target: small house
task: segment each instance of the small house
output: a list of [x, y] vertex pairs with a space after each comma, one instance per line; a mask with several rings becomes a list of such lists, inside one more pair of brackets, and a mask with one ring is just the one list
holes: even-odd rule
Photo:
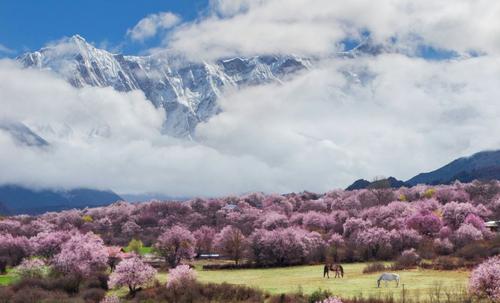
[[485, 225], [490, 231], [495, 232], [499, 232], [500, 222], [500, 221], [487, 221], [489, 222], [485, 222]]

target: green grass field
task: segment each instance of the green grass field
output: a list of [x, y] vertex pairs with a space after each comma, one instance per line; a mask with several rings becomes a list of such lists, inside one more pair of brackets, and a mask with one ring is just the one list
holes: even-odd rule
[[[198, 269], [198, 280], [203, 282], [240, 284], [259, 288], [273, 294], [288, 293], [301, 291], [305, 294], [309, 294], [319, 289], [330, 291], [334, 294], [343, 297], [364, 296], [362, 297], [377, 296], [384, 297], [390, 295], [398, 298], [402, 292], [402, 287], [396, 289], [394, 281], [386, 286], [382, 284], [380, 289], [375, 286], [379, 274], [361, 274], [366, 263], [357, 264], [344, 264], [346, 274], [343, 279], [326, 279], [322, 278], [323, 265], [311, 266], [301, 266], [284, 268], [262, 269], [228, 270], [205, 271]], [[438, 285], [445, 290], [457, 292], [464, 289], [469, 273], [465, 271], [446, 271], [424, 270], [414, 269], [416, 270], [401, 271], [397, 272], [401, 277], [401, 282], [405, 287], [407, 297], [427, 299], [430, 290], [434, 289]], [[166, 273], [159, 273], [159, 281], [166, 281], [167, 277]]]
[[14, 278], [13, 274], [9, 271], [11, 270], [7, 270], [7, 274], [3, 275], [0, 275], [0, 286], [5, 285], [7, 285], [13, 282]]
[[[346, 276], [342, 279], [324, 279], [322, 275], [323, 265], [265, 269], [219, 270], [201, 270], [202, 265], [208, 261], [195, 262], [199, 281], [205, 283], [227, 283], [244, 285], [258, 288], [272, 294], [291, 293], [300, 291], [306, 294], [310, 294], [318, 289], [329, 290], [334, 294], [345, 298], [350, 297], [384, 297], [389, 296], [400, 297], [402, 293], [402, 287], [396, 288], [393, 281], [386, 286], [382, 283], [381, 288], [376, 288], [376, 281], [379, 274], [361, 274], [367, 263], [344, 264]], [[466, 284], [469, 272], [465, 271], [442, 271], [416, 269], [396, 272], [401, 275], [401, 284], [405, 285], [406, 294], [408, 298], [427, 300], [430, 292], [438, 286], [445, 291], [459, 292], [463, 290]], [[0, 277], [0, 285], [5, 285], [11, 283], [14, 277], [9, 273]], [[167, 281], [167, 273], [161, 271], [158, 275], [158, 280], [163, 283]], [[110, 291], [122, 296], [128, 293], [126, 289]]]
[[[139, 254], [143, 255], [147, 254], [152, 253], [153, 249], [154, 248], [150, 247], [144, 246], [146, 247], [141, 247], [139, 251]], [[128, 250], [125, 246], [124, 250], [127, 252], [130, 252], [130, 250]]]

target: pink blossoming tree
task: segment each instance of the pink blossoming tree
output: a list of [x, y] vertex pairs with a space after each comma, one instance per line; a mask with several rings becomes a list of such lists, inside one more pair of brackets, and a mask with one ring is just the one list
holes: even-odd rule
[[139, 288], [139, 287], [147, 285], [153, 282], [157, 272], [154, 268], [149, 265], [144, 263], [139, 257], [131, 257], [133, 258], [126, 259], [120, 262], [116, 267], [114, 271], [110, 276], [109, 281], [109, 287], [113, 288], [126, 286], [128, 288], [131, 295], [135, 294]]
[[496, 256], [488, 260], [481, 264], [472, 271], [471, 276], [469, 282], [469, 291], [473, 294], [481, 298], [487, 298], [494, 302], [500, 301], [500, 256]]
[[74, 235], [66, 242], [61, 247], [61, 252], [55, 256], [53, 262], [56, 268], [61, 272], [75, 274], [79, 276], [87, 276], [96, 271], [101, 271], [107, 267], [108, 253], [101, 238], [90, 232], [86, 234], [82, 234], [78, 233]]
[[194, 257], [195, 253], [194, 249], [196, 240], [195, 239], [190, 231], [183, 227], [178, 226], [174, 226], [162, 234], [158, 239], [156, 244], [156, 248], [160, 254], [164, 257], [169, 266], [173, 268], [177, 266], [181, 261], [183, 259], [190, 259]]

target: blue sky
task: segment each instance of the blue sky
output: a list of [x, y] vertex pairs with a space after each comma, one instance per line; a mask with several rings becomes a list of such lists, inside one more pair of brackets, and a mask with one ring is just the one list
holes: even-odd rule
[[165, 11], [170, 11], [182, 17], [183, 21], [193, 20], [208, 7], [208, 0], [42, 0], [1, 0], [0, 5], [0, 44], [12, 50], [11, 56], [30, 50], [38, 49], [48, 42], [75, 34], [79, 34], [98, 45], [107, 44], [109, 48], [121, 45], [123, 53], [136, 53], [158, 42], [153, 39], [146, 42], [147, 44], [130, 42], [126, 37], [126, 30], [132, 27], [140, 20], [149, 14]]

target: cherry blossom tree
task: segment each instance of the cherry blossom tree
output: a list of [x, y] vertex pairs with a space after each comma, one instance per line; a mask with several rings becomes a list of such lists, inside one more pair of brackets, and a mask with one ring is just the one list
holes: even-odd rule
[[75, 274], [82, 277], [87, 276], [96, 271], [102, 270], [107, 267], [108, 255], [106, 247], [105, 247], [101, 238], [90, 232], [89, 233], [83, 234], [78, 233], [73, 235], [70, 239], [61, 246], [61, 252], [55, 256], [53, 261], [56, 268], [57, 269], [62, 272]]
[[207, 226], [202, 226], [202, 227], [194, 232], [193, 235], [196, 241], [196, 253], [199, 255], [203, 253], [211, 253], [212, 251], [214, 241], [216, 233], [215, 229], [211, 227]]
[[[19, 264], [22, 260], [24, 258], [29, 255], [30, 250], [30, 246], [29, 241], [26, 237], [22, 236], [18, 237], [15, 237], [10, 234], [0, 234], [0, 261], [6, 265], [15, 266]], [[2, 270], [0, 267], [0, 271]]]
[[238, 228], [231, 226], [226, 226], [217, 235], [215, 239], [215, 246], [220, 252], [234, 260], [237, 265], [242, 258], [246, 247], [246, 243], [245, 238], [242, 232]]
[[439, 232], [443, 225], [441, 219], [437, 215], [433, 213], [428, 210], [422, 209], [408, 218], [406, 223], [408, 227], [414, 229], [418, 231], [423, 235], [432, 236]]
[[475, 206], [470, 203], [464, 203], [450, 202], [443, 206], [442, 210], [443, 212], [443, 220], [446, 224], [454, 229], [458, 228], [464, 222], [467, 217], [471, 214], [481, 217], [485, 217], [492, 213], [482, 205]]
[[470, 224], [462, 224], [458, 230], [453, 234], [453, 238], [454, 242], [457, 247], [460, 247], [475, 241], [482, 240], [483, 236], [482, 232]]
[[194, 237], [190, 231], [183, 227], [179, 226], [174, 226], [165, 232], [159, 237], [155, 246], [158, 251], [165, 259], [167, 263], [172, 268], [176, 267], [180, 263], [182, 259], [192, 259], [195, 255], [194, 249], [196, 241]]
[[288, 217], [286, 215], [278, 213], [273, 211], [274, 212], [269, 212], [265, 214], [262, 224], [262, 227], [268, 230], [271, 230], [279, 228], [284, 228], [288, 227], [289, 223]]
[[129, 294], [134, 295], [138, 291], [140, 286], [145, 286], [153, 282], [157, 272], [154, 268], [149, 265], [144, 263], [139, 257], [136, 256], [131, 258], [123, 260], [117, 265], [114, 271], [109, 278], [109, 287], [113, 288], [126, 286], [129, 290]]
[[303, 225], [307, 230], [311, 231], [315, 231], [323, 233], [327, 233], [331, 230], [335, 228], [336, 224], [335, 218], [326, 213], [322, 213], [314, 211], [310, 211], [305, 213], [303, 219]]
[[500, 256], [496, 256], [489, 259], [481, 264], [472, 271], [469, 281], [469, 291], [473, 294], [481, 298], [487, 298], [494, 302], [500, 301]]
[[71, 234], [65, 231], [52, 231], [50, 232], [42, 232], [38, 234], [34, 237], [30, 238], [30, 241], [33, 254], [47, 258], [51, 258], [60, 252], [62, 244], [68, 240], [71, 236]]
[[377, 227], [373, 227], [359, 232], [358, 233], [355, 238], [358, 248], [363, 256], [367, 259], [376, 258], [387, 258], [392, 252], [392, 248], [389, 233], [385, 229]]
[[392, 229], [389, 234], [391, 246], [395, 253], [402, 251], [406, 249], [417, 248], [422, 240], [422, 236], [416, 231], [412, 229]]

